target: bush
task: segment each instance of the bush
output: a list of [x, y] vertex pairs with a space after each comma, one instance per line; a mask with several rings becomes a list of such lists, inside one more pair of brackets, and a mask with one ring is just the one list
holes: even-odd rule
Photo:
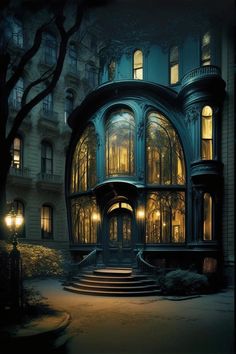
[[[21, 254], [22, 262], [23, 274], [23, 278], [44, 277], [51, 276], [49, 277], [56, 276], [60, 276], [64, 274], [64, 259], [63, 255], [61, 251], [38, 245], [26, 244], [18, 244], [18, 248]], [[12, 246], [11, 244], [5, 243], [5, 246], [8, 253], [10, 253]]]
[[208, 287], [208, 280], [206, 276], [201, 274], [185, 270], [178, 269], [168, 273], [164, 276], [159, 279], [160, 287], [163, 294], [172, 295], [190, 295], [202, 293], [206, 291]]

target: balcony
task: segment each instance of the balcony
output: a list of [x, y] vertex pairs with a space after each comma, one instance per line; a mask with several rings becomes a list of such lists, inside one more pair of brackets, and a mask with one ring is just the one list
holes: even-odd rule
[[53, 174], [44, 173], [40, 172], [42, 173], [37, 174], [37, 179], [36, 183], [38, 188], [42, 190], [45, 190], [55, 192], [62, 192], [63, 181], [62, 176]]
[[206, 65], [208, 66], [202, 66], [195, 69], [191, 71], [185, 75], [184, 76], [181, 81], [182, 87], [183, 89], [183, 87], [201, 79], [217, 77], [221, 77], [221, 73], [220, 68], [210, 65]]
[[46, 128], [50, 130], [57, 131], [58, 129], [58, 124], [59, 122], [58, 117], [58, 113], [50, 110], [46, 110], [42, 108], [39, 113], [38, 125], [42, 128]]
[[17, 186], [26, 187], [30, 186], [30, 185], [32, 181], [32, 177], [29, 169], [27, 168], [21, 168], [11, 167], [9, 172], [8, 179], [8, 184], [12, 185], [13, 186]]
[[205, 182], [212, 184], [220, 182], [221, 179], [223, 174], [223, 165], [220, 161], [212, 160], [198, 160], [200, 161], [196, 161], [191, 164], [191, 177], [193, 181], [193, 182], [198, 183], [207, 183]]

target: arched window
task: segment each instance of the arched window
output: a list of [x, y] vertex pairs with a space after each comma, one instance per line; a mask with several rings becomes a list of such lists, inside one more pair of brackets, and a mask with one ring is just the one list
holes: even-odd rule
[[185, 242], [185, 192], [169, 192], [160, 191], [158, 192], [152, 192], [147, 195], [146, 210], [146, 243], [181, 243]]
[[25, 237], [25, 212], [24, 203], [21, 201], [17, 199], [15, 199], [13, 203], [13, 207], [17, 215], [18, 214], [19, 214], [23, 216], [24, 220], [24, 222], [18, 233], [18, 237], [23, 237], [21, 238]]
[[133, 79], [138, 79], [142, 80], [143, 78], [143, 54], [141, 50], [136, 50], [133, 55]]
[[94, 186], [96, 182], [96, 135], [95, 131], [94, 126], [91, 125], [86, 128], [84, 132], [80, 138], [75, 150], [73, 157], [72, 167], [71, 184], [71, 192], [79, 192], [86, 191]]
[[211, 63], [211, 49], [210, 51], [211, 37], [210, 32], [207, 32], [203, 34], [201, 38], [201, 65], [203, 66], [212, 64]]
[[115, 79], [116, 63], [114, 59], [112, 59], [109, 64], [108, 67], [108, 79], [109, 81], [113, 81]]
[[43, 103], [43, 113], [46, 115], [52, 115], [53, 111], [53, 97], [52, 93], [49, 93], [45, 98], [44, 96]]
[[185, 183], [185, 169], [183, 152], [178, 136], [170, 122], [162, 115], [156, 112], [153, 112], [148, 115], [146, 130], [146, 149], [147, 171], [147, 184], [153, 184], [166, 185], [181, 184], [181, 185]]
[[72, 203], [72, 228], [73, 242], [83, 244], [93, 244], [97, 242], [97, 230], [99, 219], [99, 214], [97, 206], [95, 200], [90, 197], [81, 197], [73, 200]]
[[51, 33], [44, 32], [43, 35], [43, 47], [44, 45], [43, 52], [43, 61], [45, 64], [52, 65], [56, 63], [57, 57], [57, 41], [54, 35], [50, 34]]
[[22, 169], [23, 167], [23, 140], [20, 136], [16, 136], [13, 142], [12, 149], [12, 159], [11, 166], [18, 169]]
[[14, 44], [21, 48], [23, 48], [24, 41], [23, 32], [23, 25], [21, 21], [19, 19], [13, 18], [12, 23], [12, 39]]
[[213, 158], [213, 125], [212, 108], [209, 106], [205, 106], [202, 110], [202, 134], [201, 132], [202, 140], [201, 148], [202, 150], [202, 159], [207, 160], [212, 160]]
[[43, 239], [52, 239], [53, 237], [53, 209], [50, 205], [44, 204], [41, 208], [41, 235]]
[[72, 72], [77, 73], [77, 52], [76, 45], [74, 43], [70, 43], [69, 46], [68, 54], [69, 56], [69, 68]]
[[169, 59], [170, 63], [169, 61], [170, 79], [170, 84], [172, 85], [176, 84], [179, 80], [179, 50], [178, 46], [173, 46], [175, 47], [170, 48]]
[[71, 90], [67, 90], [66, 92], [65, 101], [65, 105], [64, 118], [65, 124], [67, 124], [67, 120], [69, 116], [72, 112], [74, 107], [74, 95], [72, 91]]
[[125, 109], [120, 109], [110, 115], [106, 123], [105, 129], [106, 129], [106, 176], [129, 175], [134, 175], [134, 150], [135, 128], [135, 123], [133, 113]]
[[212, 240], [212, 198], [210, 194], [208, 193], [204, 193], [203, 204], [203, 212], [204, 216], [203, 225], [203, 239], [204, 241], [208, 241]]
[[41, 145], [41, 172], [45, 174], [53, 174], [53, 149], [51, 144], [47, 141], [43, 141]]

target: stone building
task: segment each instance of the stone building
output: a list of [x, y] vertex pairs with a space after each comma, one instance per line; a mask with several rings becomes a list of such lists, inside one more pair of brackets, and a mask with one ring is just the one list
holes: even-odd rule
[[[219, 22], [206, 14], [199, 25], [199, 17], [188, 20], [188, 31], [180, 26], [178, 34], [178, 20], [187, 14], [182, 9], [176, 16], [174, 25], [169, 21], [164, 28], [155, 26], [155, 36], [149, 20], [141, 36], [132, 37], [135, 25], [122, 16], [125, 26], [116, 40], [105, 25], [104, 18], [92, 35], [88, 32], [84, 40], [86, 48], [75, 41], [71, 42], [62, 76], [54, 93], [37, 106], [22, 126], [14, 145], [14, 159], [8, 182], [8, 198], [14, 201], [25, 213], [25, 240], [32, 242], [42, 242], [52, 246], [62, 247], [68, 244], [75, 259], [96, 251], [104, 265], [129, 266], [135, 263], [137, 253], [142, 249], [142, 259], [161, 267], [191, 267], [205, 273], [223, 273], [230, 279], [234, 265], [234, 57], [231, 23], [224, 19]], [[56, 39], [51, 32], [45, 35], [45, 45], [25, 75], [32, 75], [33, 65], [37, 70], [55, 60]], [[68, 145], [65, 186], [69, 231], [67, 225], [63, 180], [64, 176], [66, 150]], [[23, 84], [23, 79], [16, 93], [13, 92], [12, 109], [17, 109], [17, 98]], [[72, 108], [76, 108], [68, 120], [73, 134], [69, 143], [70, 130], [64, 120]], [[119, 17], [119, 12], [112, 13], [112, 6], [109, 10], [112, 18]], [[16, 46], [21, 47], [23, 42], [18, 39]], [[161, 20], [163, 6], [157, 19]]]

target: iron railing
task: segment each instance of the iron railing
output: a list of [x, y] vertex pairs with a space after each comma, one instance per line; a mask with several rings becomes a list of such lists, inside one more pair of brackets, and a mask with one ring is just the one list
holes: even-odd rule
[[71, 263], [70, 265], [73, 271], [81, 271], [81, 269], [85, 267], [96, 266], [97, 256], [97, 249], [94, 249], [79, 262]]
[[146, 261], [143, 257], [143, 249], [139, 250], [136, 256], [137, 260], [138, 268], [143, 272], [147, 273], [156, 274], [158, 272], [159, 268], [155, 266], [152, 265]]

